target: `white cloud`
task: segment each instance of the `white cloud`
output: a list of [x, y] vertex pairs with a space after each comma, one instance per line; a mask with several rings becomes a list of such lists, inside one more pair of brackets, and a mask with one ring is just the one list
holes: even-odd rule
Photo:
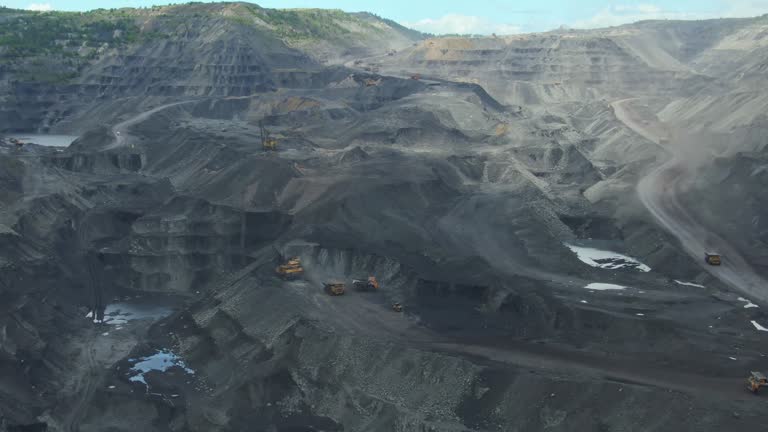
[[619, 5], [615, 6], [615, 10], [619, 12], [625, 12], [634, 13], [638, 12], [646, 14], [654, 14], [663, 12], [659, 6], [651, 4], [640, 4], [636, 5]]
[[483, 34], [488, 35], [494, 33], [501, 35], [520, 33], [521, 29], [519, 26], [505, 23], [498, 23], [483, 17], [454, 14], [448, 14], [437, 19], [428, 18], [413, 22], [403, 22], [403, 25], [413, 28], [420, 31], [436, 34]]
[[607, 7], [601, 10], [589, 19], [574, 23], [571, 27], [578, 28], [595, 28], [615, 26], [645, 20], [684, 20], [716, 18], [718, 14], [710, 12], [683, 12], [666, 10], [654, 4], [643, 3], [641, 4], [619, 5]]
[[33, 3], [29, 5], [28, 5], [26, 9], [32, 11], [39, 11], [41, 12], [50, 11], [53, 9], [51, 4], [50, 3], [46, 3], [42, 4]]
[[721, 0], [725, 7], [725, 13], [721, 15], [724, 17], [749, 17], [762, 15], [768, 13], [768, 0]]

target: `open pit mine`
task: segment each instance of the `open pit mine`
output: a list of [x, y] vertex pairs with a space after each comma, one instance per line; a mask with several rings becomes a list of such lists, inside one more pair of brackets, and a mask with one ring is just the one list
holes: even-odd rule
[[371, 14], [314, 9], [278, 10], [245, 3], [196, 3], [161, 7], [46, 13], [0, 8], [0, 431], [316, 432], [764, 431], [768, 404], [768, 313], [768, 17], [695, 21], [647, 21], [610, 28], [485, 37], [440, 37], [423, 34]]

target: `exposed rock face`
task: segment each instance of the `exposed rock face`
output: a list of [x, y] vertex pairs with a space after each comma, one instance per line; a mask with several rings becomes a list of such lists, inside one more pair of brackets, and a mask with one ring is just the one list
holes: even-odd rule
[[[656, 174], [671, 156], [683, 161], [657, 175], [663, 191], [684, 190], [684, 198], [667, 202], [701, 216], [685, 221], [724, 237], [758, 270], [765, 264], [763, 187], [765, 171], [761, 82], [764, 18], [702, 22], [648, 22], [604, 30], [557, 32], [501, 38], [429, 38], [372, 15], [312, 10], [269, 10], [241, 3], [187, 5], [88, 14], [81, 18], [3, 10], [1, 23], [60, 23], [64, 29], [87, 28], [66, 51], [54, 43], [15, 58], [0, 71], [0, 131], [74, 131], [81, 137], [64, 149], [0, 141], [0, 364], [0, 428], [66, 430], [302, 431], [673, 430], [730, 430], [764, 424], [761, 401], [743, 392], [743, 371], [761, 369], [765, 306], [702, 268], [675, 235], [658, 227], [636, 192], [638, 182]], [[177, 298], [175, 313], [158, 323], [117, 311], [93, 328], [102, 308], [162, 294]], [[74, 75], [54, 80], [31, 66], [44, 57], [51, 65], [76, 52], [83, 54], [61, 69]], [[274, 268], [292, 256], [300, 259], [304, 275], [294, 282], [278, 278]], [[375, 293], [355, 289], [351, 281], [374, 275], [381, 285]], [[330, 280], [347, 283], [345, 295], [329, 296], [321, 287]], [[153, 358], [164, 366], [141, 370]]]
[[[2, 17], [7, 20], [10, 41], [0, 55], [9, 60], [8, 66], [0, 69], [0, 97], [6, 101], [0, 112], [0, 132], [39, 129], [78, 129], [69, 123], [76, 112], [104, 106], [105, 100], [137, 96], [166, 99], [212, 96], [243, 96], [281, 88], [325, 86], [334, 77], [332, 72], [320, 68], [321, 64], [342, 62], [354, 56], [368, 56], [384, 50], [405, 47], [422, 36], [393, 22], [365, 14], [350, 15], [334, 11], [311, 10], [285, 11], [269, 10], [245, 3], [227, 3], [128, 9], [115, 13], [116, 17], [95, 12], [82, 16], [75, 14], [47, 17], [11, 10]], [[15, 44], [32, 37], [40, 37], [40, 45], [26, 55], [17, 53]], [[72, 69], [60, 76], [40, 76], [34, 65], [47, 61], [53, 70]], [[98, 26], [116, 29], [108, 35], [88, 33]], [[85, 32], [88, 36], [81, 49], [73, 48], [82, 41], [73, 36], [73, 32]], [[24, 26], [25, 20], [33, 20], [34, 26]], [[56, 34], [56, 28], [72, 33]], [[103, 111], [98, 120], [107, 120]]]

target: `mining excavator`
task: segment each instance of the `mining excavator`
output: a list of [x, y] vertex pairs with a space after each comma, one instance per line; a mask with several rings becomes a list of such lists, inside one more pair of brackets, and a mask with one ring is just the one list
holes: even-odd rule
[[707, 252], [706, 254], [705, 252], [705, 262], [710, 265], [714, 266], [718, 266], [721, 265], [721, 257], [719, 254], [711, 252]]
[[337, 296], [345, 294], [345, 284], [342, 282], [329, 282], [324, 284], [324, 288], [327, 293], [332, 296]]
[[748, 389], [754, 393], [754, 394], [758, 394], [760, 388], [765, 386], [768, 387], [768, 379], [764, 373], [752, 371], [750, 376], [747, 381], [748, 381]]
[[362, 291], [377, 291], [379, 288], [379, 284], [377, 280], [374, 276], [368, 276], [367, 280], [361, 279], [357, 279], [353, 280], [353, 285], [357, 290]]
[[262, 122], [259, 123], [262, 144], [264, 151], [274, 151], [277, 149], [278, 141], [270, 136], [269, 132], [267, 131]]
[[279, 265], [276, 269], [276, 273], [284, 279], [289, 280], [300, 278], [303, 274], [303, 269], [301, 265], [300, 259], [297, 257], [293, 257], [295, 258], [290, 259], [284, 264]]

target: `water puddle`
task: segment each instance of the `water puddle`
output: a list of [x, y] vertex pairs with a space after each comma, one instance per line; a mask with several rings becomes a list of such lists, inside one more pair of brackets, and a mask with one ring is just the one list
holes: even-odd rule
[[67, 147], [78, 138], [78, 136], [64, 135], [40, 134], [21, 134], [17, 135], [10, 135], [6, 137], [10, 139], [12, 138], [20, 141], [24, 143], [30, 143], [50, 147]]
[[129, 371], [129, 381], [142, 383], [147, 387], [146, 376], [147, 373], [154, 371], [163, 373], [173, 368], [179, 368], [189, 375], [194, 375], [195, 371], [188, 367], [183, 360], [169, 349], [157, 350], [154, 354], [144, 357], [127, 359], [133, 365]]
[[651, 268], [636, 259], [616, 252], [587, 247], [573, 245], [565, 243], [564, 245], [577, 255], [578, 259], [587, 264], [593, 267], [608, 269], [633, 269], [644, 272], [649, 272]]
[[162, 297], [164, 298], [141, 298], [127, 299], [113, 303], [107, 305], [104, 310], [102, 320], [95, 316], [92, 311], [87, 314], [86, 318], [91, 319], [93, 323], [120, 326], [124, 325], [132, 321], [143, 320], [150, 320], [155, 321], [168, 316], [173, 312], [173, 299]]
[[104, 323], [111, 325], [119, 325], [124, 324], [134, 320], [144, 320], [148, 319], [155, 320], [163, 318], [171, 314], [173, 310], [169, 307], [149, 304], [121, 303], [115, 303], [107, 306], [104, 315]]

